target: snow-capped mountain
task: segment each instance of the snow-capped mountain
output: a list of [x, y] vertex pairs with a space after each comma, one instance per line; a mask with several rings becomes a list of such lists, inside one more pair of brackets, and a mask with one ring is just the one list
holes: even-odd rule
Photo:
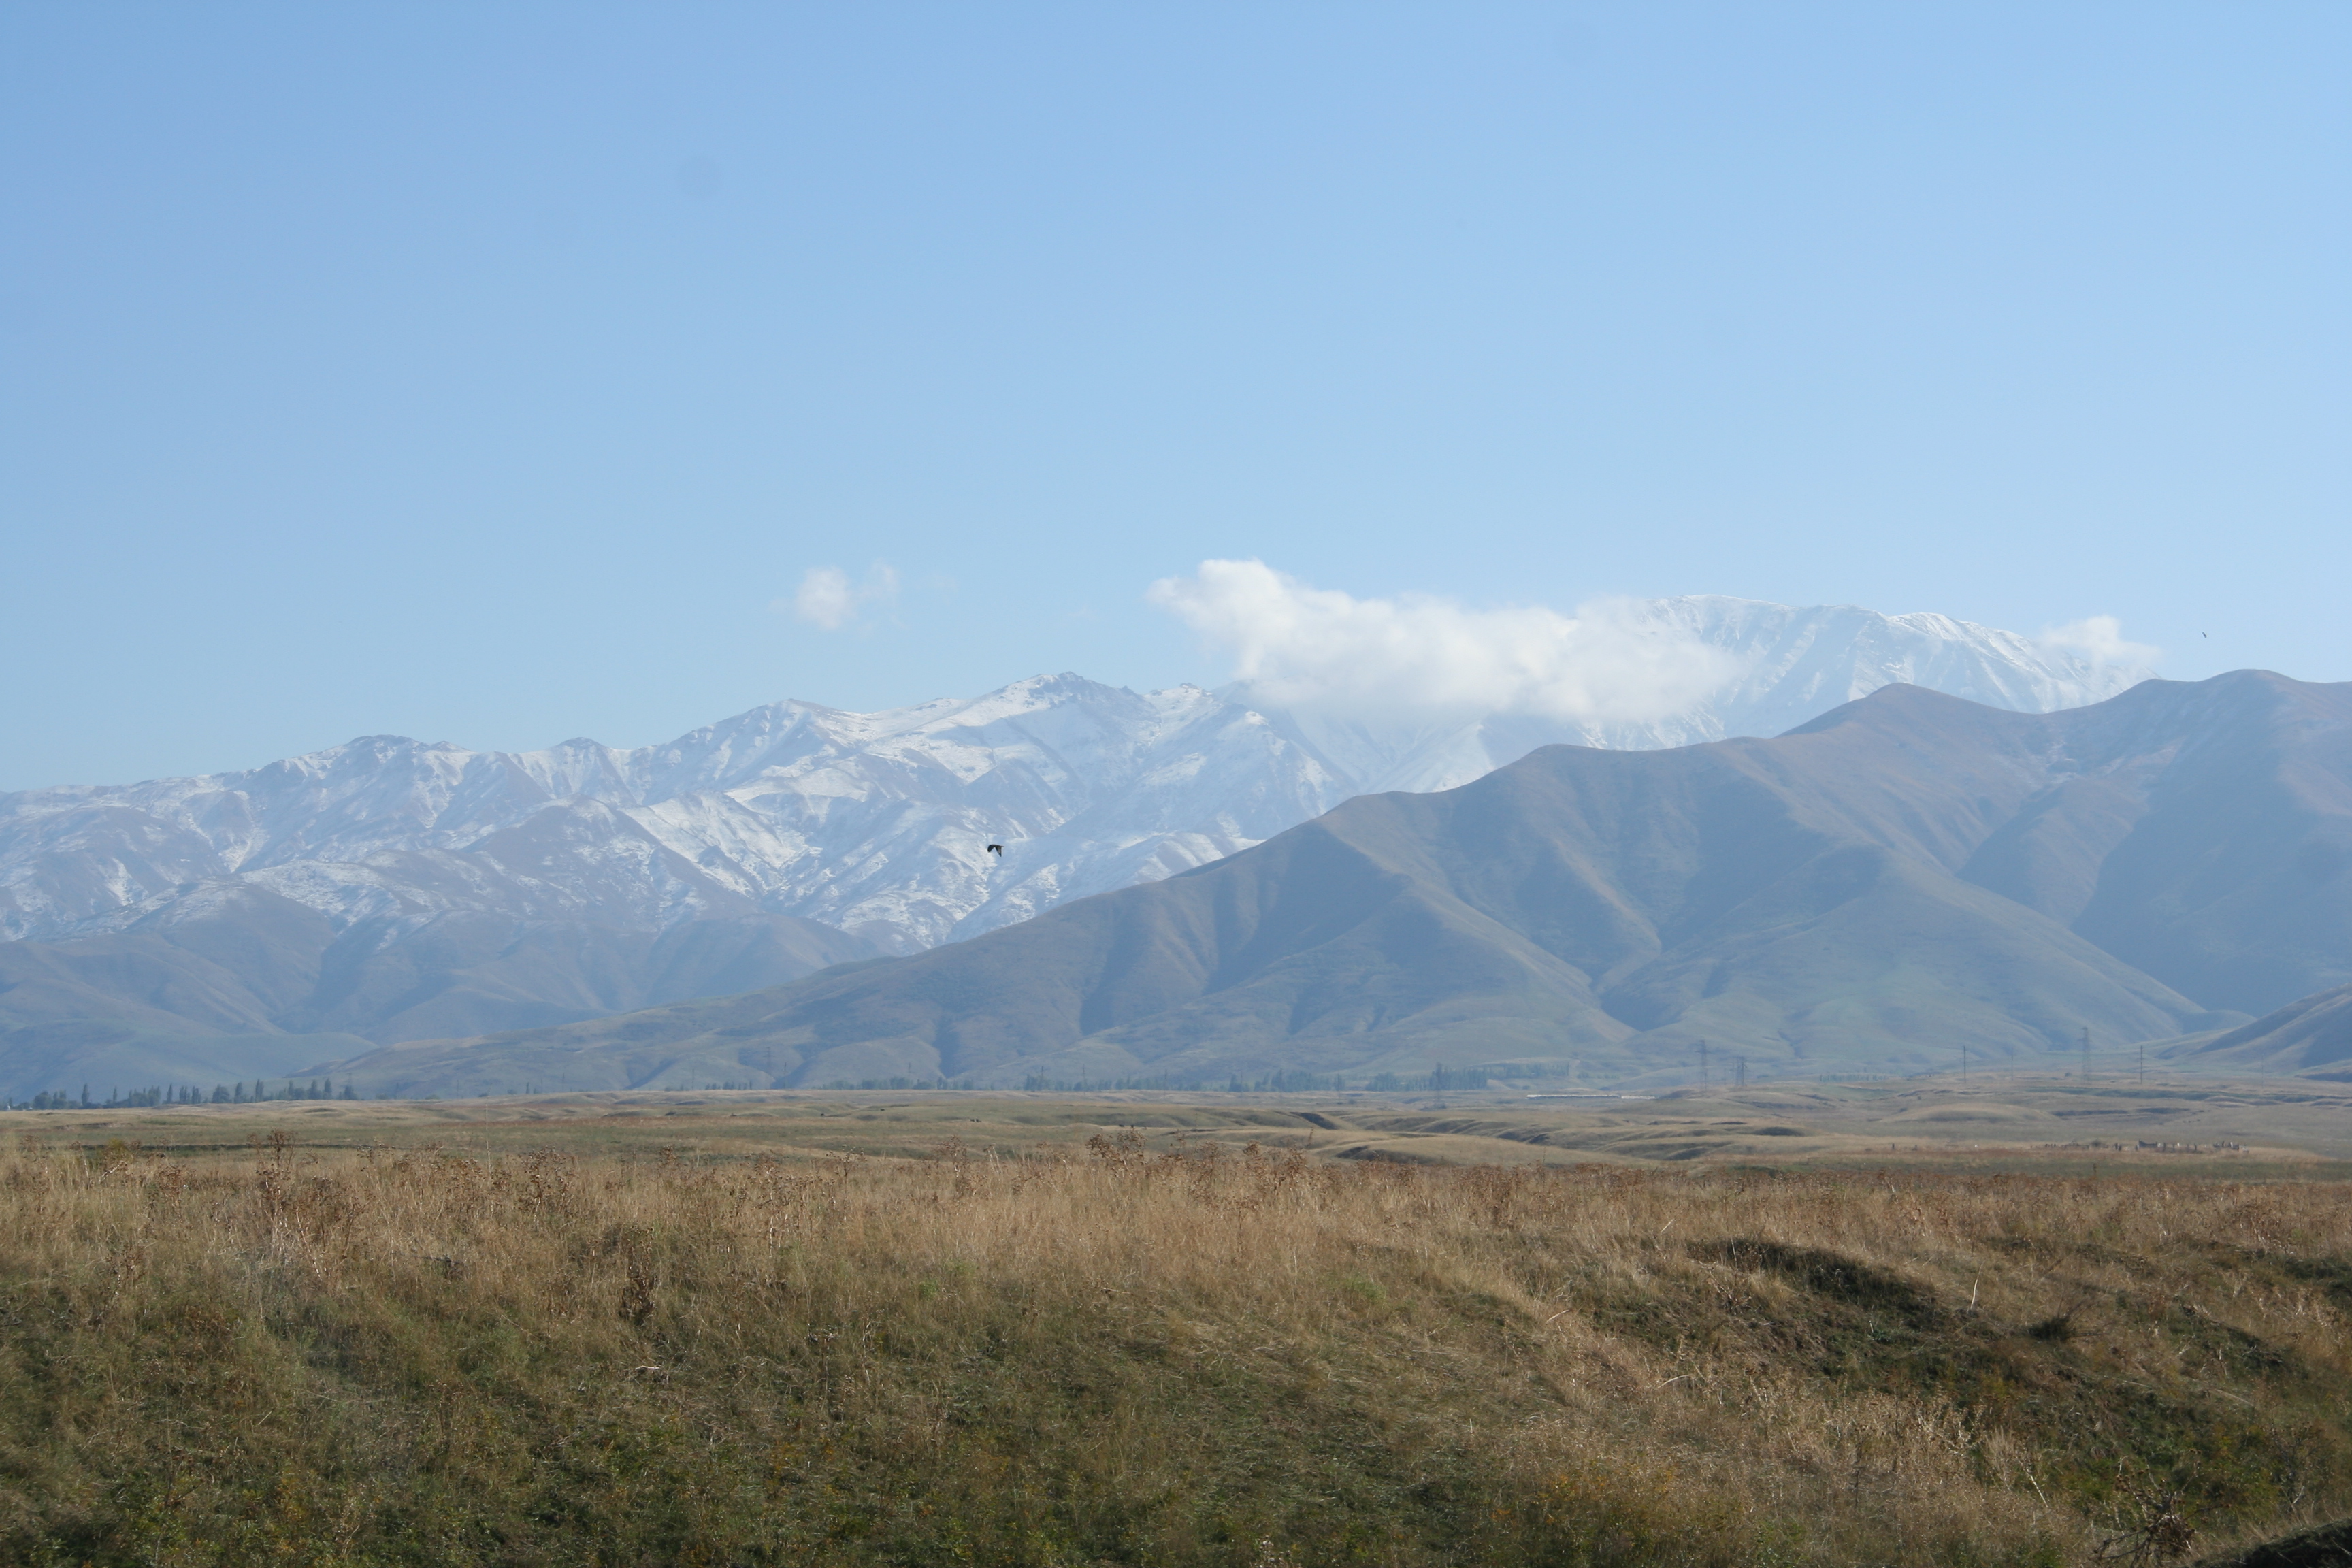
[[[1890, 684], [1914, 684], [2013, 711], [2051, 711], [2103, 701], [2153, 674], [2139, 665], [2097, 662], [2017, 634], [1928, 613], [1886, 616], [1853, 606], [1797, 607], [1718, 595], [1696, 595], [1639, 603], [1633, 618], [1729, 654], [1739, 674], [1696, 704], [1654, 721], [1636, 724], [1592, 724], [1518, 715], [1465, 716], [1451, 721], [1363, 719], [1295, 710], [1285, 717], [1320, 759], [1349, 780], [1350, 793], [1443, 790], [1463, 784], [1544, 744], [1569, 743], [1612, 749], [1658, 749], [1742, 736], [1773, 736]], [[1245, 687], [1228, 691], [1242, 702], [1254, 702]]]
[[656, 747], [621, 750], [583, 741], [520, 754], [374, 736], [245, 773], [116, 786], [56, 788], [0, 797], [0, 932], [11, 939], [53, 939], [126, 929], [233, 885], [265, 889], [346, 922], [373, 919], [410, 927], [457, 910], [650, 928], [761, 910], [804, 915], [908, 951], [950, 938], [959, 923], [992, 903], [1009, 921], [1078, 891], [1165, 875], [1263, 838], [1328, 807], [1346, 788], [1264, 717], [1192, 686], [1139, 696], [1068, 675], [1026, 679], [980, 698], [862, 715], [793, 701], [768, 705]]
[[2014, 710], [2053, 710], [2109, 697], [2147, 675], [1948, 618], [1695, 596], [1643, 605], [1661, 629], [1699, 638], [1735, 656], [1742, 674], [1705, 703], [1653, 724], [1599, 728], [1518, 716], [1335, 718], [1186, 685], [1140, 695], [1068, 675], [1032, 678], [980, 697], [861, 715], [791, 700], [757, 709], [659, 746], [621, 750], [582, 740], [520, 754], [375, 736], [240, 773], [0, 795], [0, 939], [41, 942], [150, 928], [256, 889], [319, 912], [340, 928], [373, 921], [392, 939], [458, 913], [663, 930], [690, 920], [800, 915], [902, 952], [1020, 921], [1068, 899], [1166, 876], [1252, 845], [1361, 792], [1451, 788], [1551, 742], [1637, 749], [1780, 731], [1885, 685], [1907, 681]]

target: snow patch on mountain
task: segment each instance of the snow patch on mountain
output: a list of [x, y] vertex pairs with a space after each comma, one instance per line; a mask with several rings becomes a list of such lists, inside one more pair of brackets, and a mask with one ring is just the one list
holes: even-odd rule
[[793, 700], [769, 704], [656, 746], [620, 750], [583, 739], [516, 754], [377, 735], [243, 773], [0, 795], [0, 939], [49, 939], [114, 930], [250, 885], [319, 910], [341, 926], [367, 919], [404, 931], [456, 910], [648, 928], [764, 910], [809, 917], [906, 952], [1025, 919], [1072, 898], [1171, 875], [1245, 848], [1362, 792], [1453, 788], [1549, 742], [1643, 749], [1780, 732], [1887, 684], [1907, 681], [2010, 710], [2039, 711], [2097, 702], [2149, 672], [1949, 617], [1699, 597], [1639, 602], [1621, 613], [1717, 652], [1731, 679], [1664, 718], [1617, 723], [1351, 703], [1343, 710], [1283, 706], [1244, 682], [1216, 692], [1188, 685], [1139, 694], [1068, 674], [1035, 677], [977, 697], [860, 714]]

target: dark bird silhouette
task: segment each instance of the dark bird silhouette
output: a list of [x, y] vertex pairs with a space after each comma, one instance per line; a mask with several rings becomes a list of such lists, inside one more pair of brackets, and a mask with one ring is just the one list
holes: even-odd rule
[[992, 843], [986, 846], [987, 852], [1001, 858], [1003, 848], [1003, 844]]

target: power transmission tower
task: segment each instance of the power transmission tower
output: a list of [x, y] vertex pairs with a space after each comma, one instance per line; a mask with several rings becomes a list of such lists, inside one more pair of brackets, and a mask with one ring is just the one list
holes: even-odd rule
[[1696, 1042], [1701, 1082], [1703, 1086], [1709, 1083], [1707, 1042], [1702, 1037]]
[[2084, 1026], [2082, 1031], [2081, 1047], [2082, 1075], [2086, 1081], [2089, 1078], [2091, 1071], [2091, 1033], [2088, 1027]]

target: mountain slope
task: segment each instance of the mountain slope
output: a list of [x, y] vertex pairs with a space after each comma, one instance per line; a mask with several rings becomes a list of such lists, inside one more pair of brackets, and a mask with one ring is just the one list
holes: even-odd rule
[[2186, 1047], [2166, 1052], [2179, 1064], [2200, 1070], [2307, 1077], [2332, 1081], [2352, 1081], [2352, 984], [2305, 996], [2235, 1029], [2182, 1043]]
[[1093, 892], [1154, 880], [1260, 843], [1368, 788], [1450, 786], [1553, 741], [1638, 748], [1780, 726], [1896, 679], [1927, 679], [2014, 706], [2090, 700], [2137, 676], [1949, 619], [1707, 599], [1658, 601], [1644, 611], [1663, 630], [1726, 648], [1745, 673], [1706, 705], [1654, 725], [1600, 731], [1527, 717], [1332, 716], [1185, 687], [1141, 695], [1067, 676], [1027, 679], [985, 696], [868, 715], [778, 702], [655, 747], [621, 750], [578, 740], [538, 752], [499, 753], [376, 736], [242, 773], [0, 796], [0, 1029], [89, 1024], [173, 1034], [353, 1031], [383, 1043], [585, 1016], [698, 993], [778, 983], [838, 959], [922, 948], [1000, 928]]
[[289, 1072], [377, 1041], [464, 1035], [598, 1016], [675, 1000], [766, 987], [874, 952], [867, 943], [812, 921], [756, 912], [643, 931], [590, 921], [522, 921], [478, 912], [448, 913], [407, 931], [379, 919], [342, 928], [315, 910], [259, 888], [230, 886], [165, 907], [122, 932], [57, 942], [0, 943], [0, 1097], [16, 1098], [94, 1080], [101, 1084], [200, 1083]]
[[[1068, 676], [1027, 679], [980, 699], [863, 716], [792, 701], [756, 710], [662, 746], [624, 752], [580, 740], [537, 753], [497, 753], [378, 736], [244, 773], [113, 787], [67, 787], [0, 797], [0, 932], [45, 941], [122, 929], [202, 889], [229, 883], [263, 889], [347, 922], [382, 917], [412, 927], [453, 910], [647, 926], [765, 911], [816, 920], [904, 949], [937, 942], [992, 896], [1003, 922], [1065, 897], [1068, 884], [1167, 874], [1268, 836], [1342, 799], [1347, 787], [1257, 715], [1189, 686], [1144, 697]], [[984, 852], [989, 841], [1007, 845], [1003, 865]]]
[[[1685, 1068], [1700, 1037], [1766, 1071], [1954, 1064], [1963, 1047], [1992, 1061], [2071, 1048], [2084, 1026], [2106, 1044], [2211, 1027], [2217, 1003], [2185, 987], [2219, 984], [2266, 1006], [2261, 977], [2286, 997], [2351, 975], [2352, 878], [2308, 879], [2309, 849], [2352, 826], [2340, 799], [2352, 690], [2243, 672], [2194, 686], [2154, 681], [2093, 708], [2042, 716], [2008, 713], [1912, 688], [1888, 688], [1784, 737], [1646, 752], [1552, 747], [1451, 793], [1360, 797], [1255, 849], [1160, 882], [1076, 902], [1016, 928], [908, 959], [824, 975], [775, 992], [357, 1063], [386, 1082], [487, 1081], [528, 1062], [534, 1081], [645, 1081], [755, 1066], [790, 1082], [933, 1074], [979, 1081], [1159, 1075], [1202, 1080], [1275, 1068], [1370, 1071], [1451, 1063], [1580, 1059], [1612, 1075]], [[2252, 929], [2245, 910], [2292, 875], [2307, 879], [2294, 917], [2311, 926], [2303, 948], [2245, 966], [2229, 946]], [[2110, 879], [2170, 889], [2163, 905], [2124, 931], [2163, 935], [2147, 973], [2091, 938], [2112, 928]]]
[[1066, 899], [1170, 874], [1255, 843], [1361, 792], [1453, 787], [1548, 742], [1642, 749], [1780, 731], [1889, 683], [1911, 682], [2027, 711], [2083, 704], [2122, 690], [2146, 672], [2100, 665], [1950, 618], [1702, 597], [1653, 602], [1645, 612], [1661, 626], [1726, 649], [1745, 673], [1699, 708], [1650, 725], [1600, 729], [1531, 717], [1391, 715], [1348, 720], [1270, 707], [1242, 687], [1220, 695], [1187, 686], [1140, 695], [1069, 676], [1032, 678], [984, 696], [867, 715], [782, 701], [653, 747], [622, 750], [577, 740], [538, 752], [499, 753], [377, 736], [242, 773], [0, 795], [0, 937], [45, 941], [120, 929], [194, 890], [228, 880], [264, 888], [345, 921], [383, 916], [412, 923], [458, 908], [531, 919], [611, 918], [623, 908], [631, 924], [762, 910], [819, 920], [903, 952], [1019, 921]]

